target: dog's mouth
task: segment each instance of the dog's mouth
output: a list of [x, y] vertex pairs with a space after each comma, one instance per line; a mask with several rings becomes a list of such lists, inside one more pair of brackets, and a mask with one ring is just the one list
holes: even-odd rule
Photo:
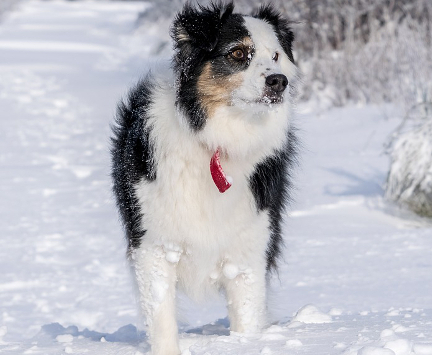
[[262, 97], [258, 100], [258, 104], [259, 103], [267, 105], [279, 104], [283, 103], [284, 99], [284, 97], [283, 93], [285, 89], [285, 85], [282, 89], [276, 90], [271, 87], [267, 86], [264, 90]]
[[256, 103], [268, 105], [279, 104], [283, 103], [283, 96], [279, 95], [264, 95], [264, 96], [257, 100]]
[[268, 95], [264, 94], [263, 96], [254, 100], [246, 99], [242, 99], [240, 98], [236, 100], [236, 101], [231, 104], [235, 105], [236, 104], [240, 106], [245, 108], [247, 107], [268, 106], [283, 104], [284, 100], [283, 96], [277, 95]]

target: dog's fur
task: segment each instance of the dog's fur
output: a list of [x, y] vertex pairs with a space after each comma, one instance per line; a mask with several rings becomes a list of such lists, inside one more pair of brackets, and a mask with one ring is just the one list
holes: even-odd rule
[[[282, 248], [281, 227], [282, 217], [290, 186], [290, 172], [295, 159], [296, 141], [290, 120], [296, 72], [292, 52], [293, 35], [288, 22], [270, 6], [262, 6], [252, 17], [233, 13], [233, 3], [217, 3], [207, 7], [186, 5], [174, 20], [171, 32], [175, 48], [172, 67], [169, 71], [150, 73], [132, 89], [126, 102], [119, 105], [112, 147], [112, 161], [114, 190], [129, 245], [129, 258], [137, 281], [140, 305], [147, 321], [152, 351], [155, 355], [179, 355], [175, 305], [175, 294], [177, 285], [193, 298], [198, 298], [211, 288], [224, 290], [227, 298], [231, 330], [238, 332], [255, 332], [266, 323], [266, 275], [275, 267]], [[221, 155], [221, 163], [226, 173], [233, 178], [232, 187], [221, 195], [210, 175], [209, 162], [218, 149]]]

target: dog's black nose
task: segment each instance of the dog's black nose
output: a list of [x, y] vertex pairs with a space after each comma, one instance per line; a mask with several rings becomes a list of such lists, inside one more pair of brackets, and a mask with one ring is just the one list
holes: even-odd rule
[[280, 93], [284, 91], [286, 88], [288, 84], [288, 80], [286, 76], [282, 74], [271, 74], [273, 75], [269, 75], [266, 79], [266, 85], [271, 88], [274, 92]]

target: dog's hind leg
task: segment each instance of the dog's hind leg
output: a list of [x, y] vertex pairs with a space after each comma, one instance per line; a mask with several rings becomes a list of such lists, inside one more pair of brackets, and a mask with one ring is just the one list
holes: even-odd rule
[[178, 343], [178, 331], [176, 317], [175, 292], [177, 279], [176, 270], [176, 263], [167, 260], [166, 252], [162, 246], [142, 246], [134, 252], [132, 258], [138, 286], [140, 306], [146, 318], [148, 329], [149, 340], [152, 348], [152, 355], [180, 355]]

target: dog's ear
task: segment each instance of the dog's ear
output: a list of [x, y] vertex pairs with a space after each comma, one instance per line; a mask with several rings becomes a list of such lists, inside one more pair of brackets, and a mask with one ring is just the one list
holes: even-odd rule
[[288, 20], [284, 19], [280, 13], [271, 5], [267, 4], [268, 5], [262, 5], [253, 15], [253, 17], [261, 19], [267, 22], [273, 26], [276, 33], [279, 41], [290, 60], [294, 63], [292, 51], [292, 44], [294, 40], [294, 35], [290, 27]]
[[176, 48], [193, 47], [209, 52], [215, 48], [218, 42], [220, 30], [225, 21], [233, 12], [234, 6], [233, 1], [225, 4], [220, 2], [216, 3], [212, 3], [207, 7], [200, 5], [193, 7], [189, 1], [184, 7], [182, 11], [176, 16], [171, 29], [171, 35], [174, 40]]

